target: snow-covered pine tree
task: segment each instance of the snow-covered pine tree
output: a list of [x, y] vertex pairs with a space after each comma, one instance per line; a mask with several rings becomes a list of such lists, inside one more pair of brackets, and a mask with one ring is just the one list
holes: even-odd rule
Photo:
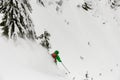
[[41, 0], [37, 0], [37, 4], [38, 3], [44, 7], [45, 7], [45, 5], [43, 1]]
[[32, 12], [32, 8], [29, 2], [29, 0], [23, 0], [23, 3], [26, 5], [30, 12]]
[[4, 13], [5, 9], [5, 5], [4, 7], [5, 3], [5, 0], [0, 0], [0, 13]]
[[2, 8], [3, 4], [3, 0], [0, 0], [0, 10]]
[[110, 7], [113, 9], [115, 9], [119, 7], [120, 7], [120, 0], [109, 0]]
[[34, 28], [34, 26], [30, 17], [29, 12], [33, 11], [32, 10], [32, 9], [29, 3], [29, 0], [3, 0], [2, 4], [3, 2], [4, 4], [2, 6], [1, 10], [0, 8], [0, 13], [1, 11], [4, 15], [2, 19], [2, 23], [1, 21], [0, 26], [2, 26], [2, 35], [8, 38], [9, 39], [15, 39], [19, 37], [24, 39], [28, 39], [35, 40], [35, 36], [36, 36]]
[[48, 41], [50, 40], [49, 37], [51, 36], [50, 33], [47, 32], [47, 31], [43, 31], [45, 32], [39, 36], [38, 39], [42, 39], [41, 40], [40, 44], [48, 50], [51, 48], [50, 42]]
[[92, 1], [86, 0], [85, 0], [83, 4], [82, 3], [82, 8], [87, 11], [90, 10], [92, 10]]
[[62, 12], [63, 11], [59, 9], [61, 8], [63, 4], [63, 0], [58, 0], [60, 1], [56, 1], [56, 5], [57, 3], [56, 8], [57, 13], [58, 11]]

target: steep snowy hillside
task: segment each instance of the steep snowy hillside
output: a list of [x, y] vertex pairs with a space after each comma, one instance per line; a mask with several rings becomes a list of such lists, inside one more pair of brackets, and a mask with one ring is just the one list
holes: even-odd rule
[[58, 68], [53, 62], [52, 58], [51, 57], [47, 52], [47, 51], [40, 46], [39, 47], [36, 43], [32, 43], [28, 41], [27, 42], [25, 41], [19, 40], [21, 41], [14, 44], [13, 41], [10, 41], [6, 42], [5, 39], [1, 39], [0, 37], [1, 42], [0, 43], [3, 46], [0, 46], [1, 51], [0, 54], [0, 79], [3, 80], [37, 80], [41, 79], [48, 80], [48, 77], [51, 80], [57, 80], [55, 79], [65, 80], [65, 72], [59, 69]]
[[[50, 39], [51, 47], [52, 47], [49, 52], [38, 44], [40, 41], [38, 40], [35, 42], [28, 41], [30, 40], [25, 41], [21, 39], [15, 42], [11, 40], [7, 41], [2, 36], [0, 39], [0, 45], [1, 43], [0, 50], [0, 65], [1, 63], [0, 70], [0, 80], [42, 80], [40, 79], [47, 80], [101, 80], [119, 80], [120, 78], [120, 61], [119, 63], [120, 57], [120, 23], [120, 19], [119, 15], [120, 11], [119, 6], [119, 1], [115, 0], [117, 1], [117, 3], [112, 0], [30, 0], [31, 5], [33, 9], [33, 11], [31, 15], [35, 29], [36, 33], [38, 36], [44, 32], [46, 29], [51, 35]], [[69, 69], [71, 73], [69, 74], [65, 74], [66, 70], [64, 68], [59, 62], [57, 66], [56, 66], [53, 61], [53, 60], [50, 55], [50, 53], [54, 52], [55, 50], [59, 50], [62, 61], [68, 69]], [[38, 2], [43, 1], [40, 3]]]
[[[120, 19], [117, 17], [119, 10], [120, 9], [116, 10], [111, 9], [109, 4], [107, 0], [96, 1], [91, 2], [93, 9], [88, 11], [85, 10], [81, 7], [83, 3], [83, 1], [77, 0], [64, 0], [61, 8], [63, 12], [60, 12], [56, 11], [55, 6], [54, 4], [50, 6], [42, 7], [37, 5], [33, 5], [33, 21], [35, 22], [36, 26], [36, 30], [38, 33], [44, 31], [44, 29], [48, 30], [51, 34], [51, 41], [52, 47], [51, 52], [54, 50], [58, 49], [60, 51], [63, 61], [66, 65], [76, 77], [78, 79], [85, 79], [85, 75], [88, 71], [89, 79], [114, 80], [119, 80], [120, 69], [119, 64], [120, 64], [119, 60], [120, 54], [119, 55], [120, 49], [120, 38], [119, 33], [120, 35], [119, 25], [119, 21], [115, 21]], [[36, 2], [31, 2], [34, 3]], [[76, 6], [79, 5], [81, 6]]]
[[[12, 40], [12, 38], [8, 40], [4, 37], [3, 36], [1, 32], [3, 32], [3, 29], [1, 29], [0, 36], [0, 45], [1, 43], [0, 50], [0, 80], [41, 80], [39, 79], [48, 80], [65, 80], [67, 79], [65, 75], [66, 75], [64, 70], [61, 68], [60, 70], [56, 65], [51, 57], [51, 56], [46, 49], [44, 49], [41, 45], [34, 41], [35, 42], [25, 39], [27, 40], [20, 39], [16, 40]], [[0, 22], [5, 21], [1, 19], [4, 17], [2, 16], [4, 15], [0, 14]], [[10, 25], [12, 22], [14, 25], [14, 20], [11, 20], [11, 21]], [[7, 17], [10, 19], [12, 18]], [[12, 28], [16, 29], [13, 27], [12, 27]], [[17, 3], [16, 1], [15, 3]], [[4, 27], [3, 25], [2, 27]]]

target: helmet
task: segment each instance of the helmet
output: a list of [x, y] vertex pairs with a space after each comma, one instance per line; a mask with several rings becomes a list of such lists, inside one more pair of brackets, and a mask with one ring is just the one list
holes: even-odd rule
[[53, 53], [58, 54], [59, 54], [59, 51], [57, 50]]

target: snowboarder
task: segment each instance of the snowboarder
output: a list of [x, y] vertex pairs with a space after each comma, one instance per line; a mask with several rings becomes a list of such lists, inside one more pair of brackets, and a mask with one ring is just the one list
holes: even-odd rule
[[54, 58], [54, 61], [57, 65], [57, 61], [60, 62], [62, 62], [61, 59], [58, 54], [59, 54], [59, 51], [57, 49], [55, 52], [50, 55]]

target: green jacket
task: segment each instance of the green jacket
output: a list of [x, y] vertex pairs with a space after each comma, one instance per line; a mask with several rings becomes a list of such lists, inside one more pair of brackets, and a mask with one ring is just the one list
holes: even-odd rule
[[62, 62], [58, 54], [56, 58], [56, 59], [58, 62]]
[[62, 62], [58, 54], [59, 54], [59, 51], [57, 50], [53, 53], [57, 55], [53, 57], [59, 62]]

